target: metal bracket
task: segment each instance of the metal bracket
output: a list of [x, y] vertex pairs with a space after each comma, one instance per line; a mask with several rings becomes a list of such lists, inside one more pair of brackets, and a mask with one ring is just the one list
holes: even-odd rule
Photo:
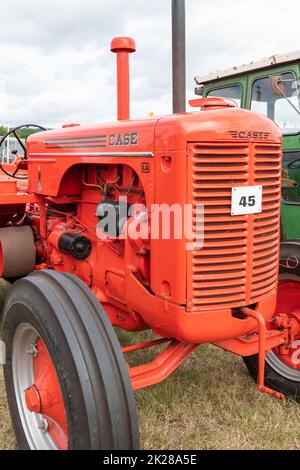
[[242, 313], [256, 320], [258, 325], [259, 342], [258, 359], [258, 390], [276, 398], [283, 399], [284, 395], [283, 394], [265, 386], [264, 382], [265, 380], [265, 367], [266, 345], [266, 338], [267, 332], [266, 323], [264, 318], [262, 314], [258, 312], [245, 307], [241, 309]]
[[143, 343], [126, 348], [123, 348], [123, 352], [126, 353], [154, 346], [161, 343], [170, 342], [158, 355], [151, 363], [129, 368], [129, 372], [133, 389], [136, 390], [162, 382], [164, 380], [170, 375], [194, 352], [198, 345], [199, 344], [187, 343], [189, 344], [178, 342], [179, 341], [164, 338], [164, 339]]

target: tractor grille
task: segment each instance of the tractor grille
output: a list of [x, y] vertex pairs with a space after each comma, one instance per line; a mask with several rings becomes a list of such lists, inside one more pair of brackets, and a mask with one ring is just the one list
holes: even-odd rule
[[[202, 245], [201, 249], [188, 252], [188, 310], [201, 310], [238, 307], [256, 303], [269, 293], [276, 286], [279, 252], [278, 244], [280, 227], [280, 198], [281, 146], [273, 144], [234, 143], [208, 143], [199, 145], [195, 144], [189, 146], [189, 201], [193, 206], [193, 230]], [[263, 185], [262, 213], [238, 216], [231, 216], [231, 187], [236, 186], [251, 186], [254, 185]]]

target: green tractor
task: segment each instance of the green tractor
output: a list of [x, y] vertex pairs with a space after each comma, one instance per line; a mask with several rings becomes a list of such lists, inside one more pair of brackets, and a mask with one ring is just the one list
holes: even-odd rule
[[206, 76], [195, 76], [197, 85], [195, 93], [204, 97], [219, 97], [234, 100], [237, 106], [264, 114], [276, 122], [283, 131], [283, 166], [281, 223], [281, 261], [286, 267], [296, 269], [300, 275], [300, 50], [286, 55], [278, 55], [245, 65], [220, 72], [212, 73]]

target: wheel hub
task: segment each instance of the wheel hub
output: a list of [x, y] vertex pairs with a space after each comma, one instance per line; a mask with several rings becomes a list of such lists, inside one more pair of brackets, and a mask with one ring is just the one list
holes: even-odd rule
[[[33, 361], [33, 368], [34, 382], [30, 387], [25, 390], [25, 400], [27, 408], [30, 412], [37, 413], [42, 415], [42, 419], [38, 427], [43, 433], [48, 432], [55, 443], [61, 449], [67, 448], [67, 426], [63, 399], [56, 374], [52, 361], [44, 343], [39, 338], [32, 349], [36, 353], [32, 355]], [[47, 423], [47, 425], [41, 427], [41, 423]]]
[[42, 404], [39, 392], [36, 386], [34, 385], [33, 385], [26, 390], [25, 391], [25, 397], [26, 405], [27, 407], [30, 412], [41, 413], [42, 411]]
[[51, 358], [46, 346], [35, 329], [31, 325], [24, 323], [17, 328], [14, 340], [13, 358], [14, 380], [17, 402], [22, 423], [31, 449], [35, 449], [68, 450], [68, 434], [65, 408], [61, 390], [56, 372]]

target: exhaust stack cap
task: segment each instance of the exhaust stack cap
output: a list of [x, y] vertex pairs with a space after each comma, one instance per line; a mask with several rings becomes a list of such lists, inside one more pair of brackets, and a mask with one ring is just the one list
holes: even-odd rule
[[129, 61], [129, 54], [136, 51], [136, 47], [135, 42], [132, 38], [126, 37], [115, 37], [111, 42], [111, 52], [116, 53], [117, 59], [117, 116], [118, 120], [128, 120], [130, 117], [130, 84]]
[[135, 42], [132, 38], [128, 37], [115, 37], [111, 42], [111, 52], [117, 53], [122, 51], [130, 53], [132, 53], [136, 51], [136, 46]]

